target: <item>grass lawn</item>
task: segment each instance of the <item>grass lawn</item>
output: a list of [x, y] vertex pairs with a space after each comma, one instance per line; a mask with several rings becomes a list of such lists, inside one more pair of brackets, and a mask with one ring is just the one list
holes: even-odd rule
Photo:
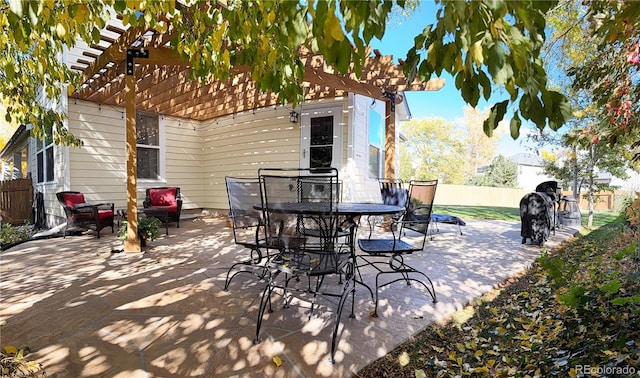
[[[640, 366], [640, 261], [637, 255], [638, 234], [624, 225], [623, 217], [611, 212], [600, 212], [595, 214], [593, 227], [553, 250], [544, 252], [528, 271], [503, 283], [501, 287], [485, 294], [441, 324], [433, 324], [386, 355], [358, 372], [355, 377], [542, 377], [637, 376]], [[439, 206], [435, 211], [465, 218], [506, 219], [514, 220], [515, 209]]]
[[[469, 219], [482, 219], [495, 220], [520, 221], [519, 208], [500, 207], [476, 206], [434, 205], [434, 213], [451, 215], [456, 216], [464, 220]], [[598, 211], [594, 213], [593, 225], [592, 228], [596, 228], [614, 222], [621, 213], [613, 211]], [[588, 215], [587, 211], [582, 211], [582, 223], [585, 227], [588, 222]]]

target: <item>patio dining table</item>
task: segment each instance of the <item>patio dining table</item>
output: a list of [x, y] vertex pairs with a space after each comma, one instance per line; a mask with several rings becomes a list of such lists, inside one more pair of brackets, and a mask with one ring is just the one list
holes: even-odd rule
[[[342, 202], [333, 204], [330, 208], [327, 203], [319, 202], [279, 202], [275, 203], [271, 203], [269, 208], [263, 209], [262, 205], [255, 205], [254, 209], [268, 211], [276, 213], [305, 215], [320, 216], [326, 214], [332, 213], [339, 216], [344, 216], [349, 226], [357, 224], [355, 219], [360, 216], [369, 216], [395, 214], [405, 210], [404, 206], [391, 205], [376, 203]], [[355, 239], [355, 231], [356, 227], [349, 227], [351, 234], [349, 239], [351, 251], [354, 255], [355, 249], [354, 241]]]
[[[324, 215], [344, 217], [340, 229], [349, 230], [347, 240], [349, 255], [348, 259], [353, 265], [356, 259], [355, 236], [357, 225], [356, 218], [360, 216], [393, 214], [404, 211], [404, 207], [377, 203], [357, 203], [347, 202], [339, 203], [317, 202], [275, 202], [264, 208], [260, 205], [253, 206], [258, 210], [274, 213], [299, 215], [321, 219]], [[336, 347], [339, 321], [342, 307], [349, 292], [352, 296], [351, 317], [355, 317], [353, 306], [355, 293], [355, 283], [366, 285], [362, 282], [358, 281], [354, 269], [349, 273], [347, 269], [347, 278], [344, 282], [341, 294], [323, 293], [327, 295], [340, 298], [338, 304], [335, 324], [333, 328], [331, 346], [331, 359], [333, 363]], [[270, 299], [265, 300], [264, 294], [260, 306], [259, 314], [257, 322], [255, 344], [261, 340], [259, 336], [262, 320], [262, 315], [265, 311], [266, 305], [271, 303]], [[319, 235], [320, 239], [326, 239], [320, 243], [325, 246], [332, 245], [336, 235], [331, 232], [320, 230]], [[269, 299], [269, 293], [273, 290], [270, 283], [265, 289], [265, 293]], [[282, 288], [290, 290], [287, 277]], [[290, 270], [288, 263], [282, 265], [288, 274]], [[320, 288], [319, 284], [313, 291], [314, 297]], [[318, 221], [318, 225], [325, 225], [324, 221]], [[308, 262], [316, 260], [315, 264], [319, 263], [319, 259], [312, 259]], [[334, 228], [329, 225], [330, 230]], [[276, 277], [278, 273], [271, 277]], [[353, 289], [348, 289], [349, 285]], [[319, 282], [324, 281], [320, 278]]]

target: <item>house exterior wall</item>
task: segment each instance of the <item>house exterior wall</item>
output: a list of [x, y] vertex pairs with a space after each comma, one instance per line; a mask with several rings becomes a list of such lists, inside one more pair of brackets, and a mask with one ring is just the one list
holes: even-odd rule
[[369, 177], [369, 109], [372, 99], [364, 96], [356, 95], [349, 95], [349, 104], [352, 109], [349, 129], [352, 129], [352, 135], [348, 137], [348, 152], [345, 164], [339, 175], [343, 178], [343, 195], [345, 201], [362, 202], [380, 202], [380, 196], [379, 185], [376, 178]]
[[[100, 105], [90, 102], [71, 99], [68, 105], [68, 126], [71, 133], [83, 141], [84, 145], [78, 148], [55, 146], [55, 182], [36, 184], [36, 189], [44, 193], [47, 220], [49, 227], [65, 222], [64, 213], [55, 196], [57, 192], [67, 190], [79, 191], [84, 193], [88, 201], [98, 203], [113, 202], [116, 208], [126, 208], [126, 153], [125, 132], [126, 124], [124, 108]], [[164, 163], [160, 180], [138, 180], [138, 206], [142, 206], [146, 188], [158, 186], [180, 186], [183, 198], [183, 210], [203, 208], [201, 201], [204, 196], [202, 188], [202, 177], [200, 124], [174, 118], [160, 116], [161, 132], [161, 159]], [[35, 143], [31, 142], [33, 149], [30, 156], [35, 156]], [[32, 160], [30, 167], [35, 167], [35, 160]]]
[[549, 176], [543, 174], [543, 168], [539, 166], [535, 166], [519, 164], [518, 167], [518, 188], [523, 189], [529, 191], [535, 191], [536, 186], [541, 183], [546, 181], [557, 180]]
[[[146, 188], [156, 186], [180, 186], [185, 210], [211, 209], [226, 212], [228, 205], [224, 176], [256, 176], [260, 167], [300, 167], [300, 123], [289, 123], [289, 107], [279, 106], [258, 109], [204, 122], [160, 116], [161, 142], [161, 180], [138, 180], [138, 206], [142, 206]], [[45, 193], [45, 211], [51, 217], [47, 220], [50, 227], [66, 221], [54, 193], [65, 190], [82, 191], [90, 202], [113, 202], [116, 208], [126, 208], [126, 176], [125, 109], [78, 100], [68, 99], [68, 130], [85, 144], [78, 148], [55, 146], [56, 182], [35, 185], [36, 189]], [[368, 176], [368, 123], [367, 116], [372, 99], [361, 96], [349, 97], [308, 102], [296, 110], [300, 113], [330, 107], [341, 107], [342, 164], [339, 168], [343, 186], [343, 201], [379, 201], [378, 181]], [[30, 157], [35, 156], [35, 144], [33, 144]], [[36, 167], [33, 158], [30, 167]]]
[[[228, 200], [226, 191], [225, 176], [233, 176], [256, 177], [258, 169], [271, 167], [286, 168], [298, 168], [300, 164], [300, 123], [289, 123], [290, 108], [279, 106], [258, 109], [229, 116], [203, 123], [202, 141], [203, 147], [202, 163], [204, 172], [203, 179], [204, 208], [219, 210], [228, 210]], [[346, 97], [328, 100], [307, 102], [300, 108], [295, 109], [300, 113], [320, 108], [340, 106], [344, 110], [348, 110]], [[345, 151], [349, 134], [348, 127], [343, 127], [342, 150], [342, 165], [345, 165], [347, 155]], [[341, 123], [347, 126], [349, 120], [348, 111], [343, 111]]]

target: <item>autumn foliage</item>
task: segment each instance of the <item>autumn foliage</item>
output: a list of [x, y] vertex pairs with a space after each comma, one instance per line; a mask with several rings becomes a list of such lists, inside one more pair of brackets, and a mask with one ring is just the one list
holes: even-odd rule
[[584, 372], [609, 372], [608, 376], [624, 376], [624, 372], [639, 372], [640, 350], [640, 285], [638, 281], [638, 261], [635, 257], [638, 236], [618, 223], [601, 228], [542, 255], [534, 266], [522, 276], [505, 283], [503, 288], [496, 293], [490, 293], [472, 305], [473, 316], [460, 324], [452, 320], [446, 324], [434, 325], [398, 347], [391, 353], [359, 372], [357, 376], [400, 377], [460, 377], [464, 376], [519, 377], [566, 377], [587, 376]]

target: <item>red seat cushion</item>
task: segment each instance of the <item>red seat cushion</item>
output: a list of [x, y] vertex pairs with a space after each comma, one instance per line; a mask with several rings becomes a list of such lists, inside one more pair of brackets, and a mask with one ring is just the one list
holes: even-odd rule
[[98, 212], [98, 216], [100, 220], [108, 219], [113, 218], [113, 212], [110, 210], [99, 210]]
[[74, 205], [81, 204], [86, 202], [83, 193], [66, 193], [63, 195], [63, 199], [66, 205], [70, 207], [73, 207]]
[[[110, 210], [98, 210], [98, 218], [101, 220], [109, 219], [113, 218], [113, 212]], [[94, 215], [91, 211], [90, 213], [78, 213], [73, 216], [74, 219], [79, 220], [84, 220], [93, 219]]]
[[[149, 189], [149, 194], [151, 206], [163, 206], [176, 207], [177, 210], [176, 188], [174, 186], [173, 188], [159, 189]], [[168, 210], [171, 212], [171, 209]]]

